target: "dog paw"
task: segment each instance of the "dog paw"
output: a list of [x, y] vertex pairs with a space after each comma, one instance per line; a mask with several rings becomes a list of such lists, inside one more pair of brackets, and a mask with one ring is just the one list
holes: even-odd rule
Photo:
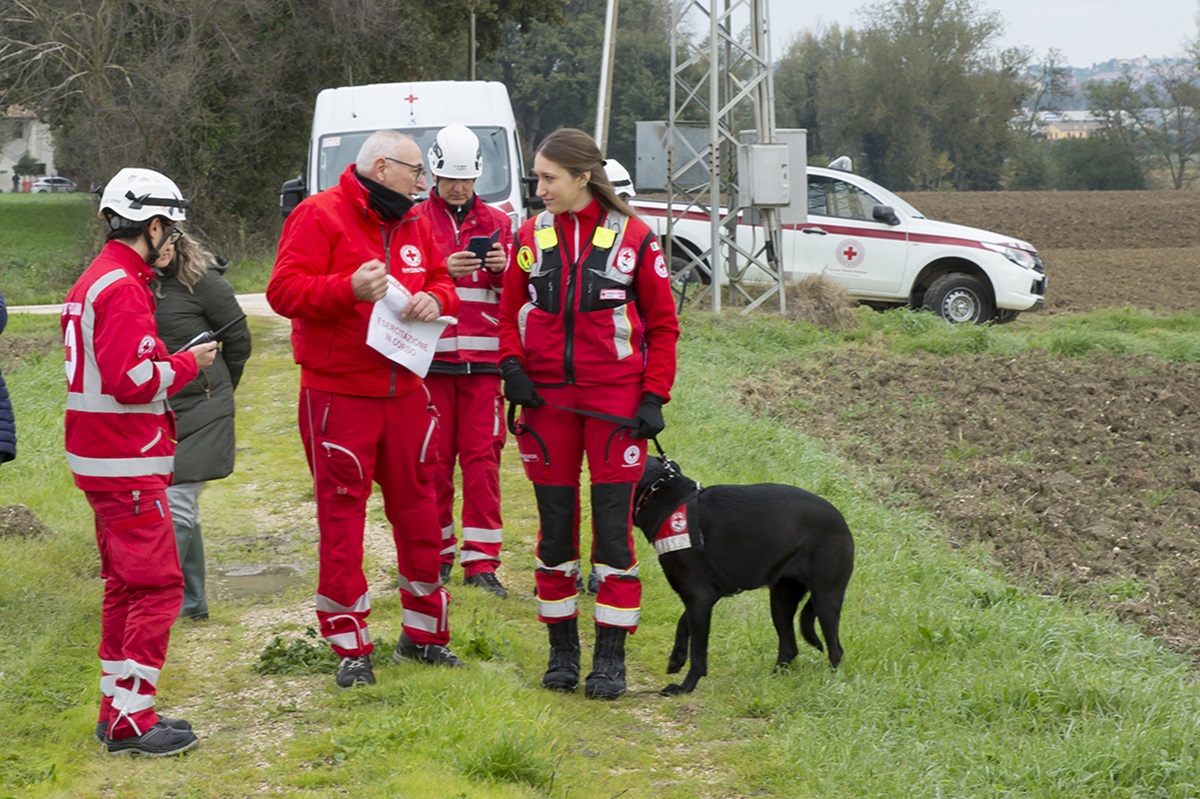
[[676, 684], [669, 684], [659, 693], [664, 696], [675, 696], [680, 695], [686, 692], [682, 685]]
[[686, 661], [677, 662], [669, 662], [667, 666], [666, 673], [670, 674], [674, 674], [680, 672], [682, 668]]

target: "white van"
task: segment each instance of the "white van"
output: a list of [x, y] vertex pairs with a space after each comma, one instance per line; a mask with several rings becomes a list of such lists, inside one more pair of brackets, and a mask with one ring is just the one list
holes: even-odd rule
[[506, 86], [499, 82], [434, 81], [366, 85], [324, 89], [316, 96], [307, 165], [302, 177], [285, 183], [281, 192], [281, 211], [285, 217], [305, 197], [334, 186], [347, 165], [354, 162], [361, 144], [373, 131], [392, 128], [414, 137], [424, 155], [440, 129], [450, 123], [461, 123], [474, 130], [481, 143], [484, 170], [475, 187], [477, 195], [509, 214], [515, 225], [525, 218], [524, 169], [514, 115]]

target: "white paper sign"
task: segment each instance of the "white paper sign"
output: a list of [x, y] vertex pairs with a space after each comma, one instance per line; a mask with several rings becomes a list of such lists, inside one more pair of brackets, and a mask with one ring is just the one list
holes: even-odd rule
[[375, 303], [370, 319], [366, 343], [390, 359], [422, 377], [426, 376], [434, 354], [437, 342], [446, 326], [457, 321], [454, 317], [443, 316], [432, 322], [420, 322], [401, 319], [401, 315], [411, 300], [412, 294], [393, 277], [389, 275], [387, 292], [384, 298]]

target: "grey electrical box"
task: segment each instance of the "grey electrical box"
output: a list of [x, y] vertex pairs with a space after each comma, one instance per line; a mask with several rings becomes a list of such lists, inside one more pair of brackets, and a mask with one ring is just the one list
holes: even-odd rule
[[[636, 169], [635, 186], [638, 191], [666, 191], [668, 186], [668, 124], [664, 121], [641, 121], [636, 124]], [[706, 185], [710, 180], [707, 159], [710, 131], [707, 123], [683, 123], [677, 123], [674, 153], [677, 185], [690, 190]], [[706, 156], [687, 168], [682, 169], [699, 156]]]
[[742, 204], [763, 207], [778, 207], [787, 205], [790, 200], [789, 175], [789, 150], [787, 145], [782, 143], [753, 143], [740, 145], [738, 149], [738, 183]]
[[[785, 225], [804, 224], [807, 220], [807, 129], [777, 129], [774, 133], [774, 143], [786, 145], [789, 151], [788, 163], [789, 167], [790, 199], [786, 204], [778, 206], [780, 222]], [[741, 130], [739, 134], [739, 139], [743, 146], [757, 143], [757, 132], [752, 130]]]

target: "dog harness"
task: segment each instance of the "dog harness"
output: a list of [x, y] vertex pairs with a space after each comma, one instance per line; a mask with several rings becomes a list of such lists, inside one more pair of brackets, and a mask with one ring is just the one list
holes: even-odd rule
[[743, 590], [728, 579], [706, 550], [704, 537], [699, 521], [699, 501], [701, 487], [699, 483], [683, 476], [672, 461], [670, 465], [668, 474], [635, 498], [635, 520], [644, 513], [651, 497], [660, 492], [664, 493], [665, 506], [670, 509], [663, 515], [650, 521], [641, 529], [654, 531], [653, 545], [659, 557], [690, 548], [695, 551], [725, 595], [737, 594]]

